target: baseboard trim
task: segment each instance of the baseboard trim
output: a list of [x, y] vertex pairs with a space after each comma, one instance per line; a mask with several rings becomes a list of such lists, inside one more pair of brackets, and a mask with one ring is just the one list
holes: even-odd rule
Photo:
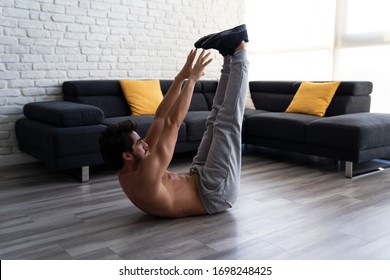
[[39, 161], [37, 159], [33, 157], [23, 153], [17, 153], [19, 154], [5, 155], [0, 155], [0, 167], [10, 166], [15, 165], [27, 163], [35, 162]]

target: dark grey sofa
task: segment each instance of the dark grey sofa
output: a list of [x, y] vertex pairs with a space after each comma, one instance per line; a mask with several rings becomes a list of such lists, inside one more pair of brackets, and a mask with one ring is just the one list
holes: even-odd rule
[[[38, 102], [25, 105], [24, 110], [25, 117], [17, 121], [15, 128], [20, 150], [37, 158], [50, 167], [60, 170], [65, 170], [77, 168], [82, 168], [81, 176], [83, 181], [87, 181], [89, 177], [89, 166], [103, 164], [104, 162], [99, 154], [98, 138], [102, 130], [109, 125], [127, 119], [131, 119], [137, 122], [139, 136], [144, 137], [154, 116], [132, 116], [130, 109], [124, 97], [118, 80], [86, 80], [84, 81], [70, 81], [64, 82], [62, 87], [63, 95], [63, 101]], [[217, 81], [199, 81], [196, 85], [189, 111], [184, 122], [180, 127], [178, 139], [175, 150], [176, 153], [197, 150], [205, 129], [205, 122], [211, 108], [213, 98], [217, 85]], [[166, 93], [173, 80], [161, 80], [160, 84], [163, 94]]]
[[[242, 138], [244, 143], [333, 158], [347, 162], [346, 175], [352, 178], [352, 163], [390, 156], [390, 115], [369, 113], [372, 84], [368, 82], [342, 82], [339, 87], [324, 117], [289, 113], [284, 113], [301, 83], [298, 81], [252, 81], [250, 85], [251, 95], [257, 110], [245, 110]], [[100, 133], [106, 126], [127, 119], [132, 119], [137, 122], [139, 135], [143, 137], [152, 120], [153, 116], [132, 116], [121, 89], [118, 80], [88, 80], [84, 81], [68, 81], [63, 83], [63, 101], [39, 102], [27, 104], [24, 108], [25, 117], [17, 121], [15, 129], [20, 150], [33, 156], [55, 169], [62, 170], [82, 168], [82, 181], [89, 180], [89, 166], [102, 164], [103, 161], [99, 153], [98, 140]], [[217, 86], [217, 81], [200, 81], [196, 85], [189, 112], [180, 129], [175, 153], [193, 151], [197, 150], [205, 128], [205, 122], [211, 108], [212, 102]], [[173, 81], [161, 79], [160, 84], [164, 95]]]
[[245, 143], [336, 159], [346, 161], [346, 176], [350, 178], [353, 176], [353, 163], [358, 163], [374, 159], [390, 156], [390, 114], [370, 113], [370, 95], [373, 89], [372, 83], [363, 81], [342, 81], [328, 108], [324, 117], [284, 112], [293, 98], [301, 83], [300, 81], [251, 81], [250, 86], [250, 91], [256, 110], [250, 110], [246, 112], [243, 130], [243, 142]]

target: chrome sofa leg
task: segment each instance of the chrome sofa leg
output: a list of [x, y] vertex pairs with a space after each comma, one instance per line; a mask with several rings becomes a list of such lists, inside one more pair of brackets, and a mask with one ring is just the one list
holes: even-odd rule
[[347, 161], [345, 163], [345, 176], [348, 178], [352, 178], [353, 176], [353, 162]]
[[89, 180], [89, 166], [82, 166], [81, 169], [81, 180], [84, 184], [84, 182], [88, 182]]
[[[363, 177], [364, 176], [373, 174], [384, 171], [390, 169], [390, 164], [387, 162], [380, 162], [380, 160], [377, 160], [379, 162], [376, 164], [380, 164], [380, 166], [375, 165], [373, 166], [369, 166], [363, 169], [358, 167], [356, 171], [355, 169], [355, 175], [353, 172], [353, 162], [346, 161], [345, 164], [345, 176], [350, 179], [355, 178]], [[376, 160], [371, 160], [373, 162]]]

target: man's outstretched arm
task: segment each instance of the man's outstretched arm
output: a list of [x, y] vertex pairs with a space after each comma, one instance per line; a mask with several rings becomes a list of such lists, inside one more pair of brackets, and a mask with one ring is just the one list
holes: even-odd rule
[[196, 83], [204, 74], [204, 70], [207, 65], [213, 60], [209, 58], [210, 54], [203, 50], [199, 56], [193, 68], [189, 75], [188, 79], [179, 96], [176, 100], [171, 109], [168, 113], [167, 118], [165, 125], [169, 125], [169, 123], [174, 123], [178, 126], [180, 126], [184, 119], [188, 111], [191, 101], [194, 89]]
[[[179, 129], [188, 111], [191, 101], [195, 84], [204, 74], [205, 67], [213, 60], [209, 58], [210, 53], [202, 51], [197, 60], [189, 76], [187, 81], [180, 94], [170, 109], [164, 121], [164, 125], [155, 147], [151, 151], [151, 153], [144, 162], [147, 166], [147, 170], [153, 170], [155, 175], [154, 178], [148, 177], [149, 180], [160, 179], [167, 168], [172, 158], [174, 149], [177, 139]], [[154, 185], [150, 181], [150, 185]]]
[[182, 86], [184, 80], [188, 78], [191, 73], [194, 60], [196, 56], [196, 50], [191, 50], [187, 57], [186, 62], [181, 71], [178, 73], [173, 82], [156, 111], [153, 122], [149, 128], [147, 132], [146, 136], [144, 140], [151, 148], [155, 145], [161, 133], [162, 127], [163, 129], [165, 119], [180, 93]]

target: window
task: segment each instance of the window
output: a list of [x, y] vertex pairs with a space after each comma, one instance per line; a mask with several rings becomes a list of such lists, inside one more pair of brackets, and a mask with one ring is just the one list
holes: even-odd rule
[[270, 1], [264, 0], [246, 0], [246, 22], [248, 27], [250, 44], [248, 46], [248, 50], [251, 57], [251, 64], [250, 79], [257, 80], [276, 80], [280, 79], [295, 80], [305, 79], [309, 80], [330, 79], [332, 75], [333, 47], [334, 43], [335, 1], [325, 0], [274, 0]]
[[342, 12], [345, 16], [346, 21], [342, 21], [343, 35], [342, 42], [344, 46], [355, 46], [361, 44], [369, 45], [374, 44], [390, 43], [390, 18], [388, 15], [388, 3], [384, 0], [369, 0], [371, 1], [363, 0], [344, 0], [339, 8], [344, 10]]
[[334, 8], [334, 0], [293, 0], [295, 1], [287, 0], [247, 0], [247, 6], [246, 10], [247, 16], [247, 24], [251, 32], [251, 44], [255, 50], [259, 50], [268, 52], [285, 51], [308, 49], [327, 49], [333, 46], [334, 20], [335, 15]]
[[371, 112], [386, 112], [390, 113], [390, 108], [387, 96], [390, 94], [390, 88], [387, 81], [390, 70], [390, 17], [388, 16], [387, 9], [388, 4], [386, 0], [344, 0], [339, 2], [338, 9], [338, 43], [335, 52], [335, 59], [334, 78], [342, 80], [370, 80], [374, 85], [371, 107]]
[[387, 82], [387, 78], [390, 72], [390, 17], [386, 14], [388, 1], [384, 0], [279, 0], [246, 0], [246, 22], [248, 27], [250, 43], [248, 49], [251, 63], [250, 70], [250, 80], [365, 80], [372, 81], [375, 87], [372, 96], [371, 112], [390, 112], [386, 96], [390, 94], [390, 87]]

